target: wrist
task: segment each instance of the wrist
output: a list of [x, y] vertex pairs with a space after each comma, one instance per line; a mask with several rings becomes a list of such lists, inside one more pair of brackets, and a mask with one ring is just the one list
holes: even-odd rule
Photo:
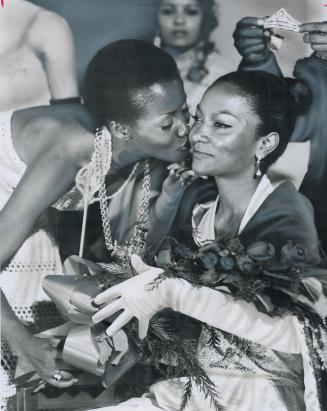
[[29, 343], [29, 342], [33, 337], [28, 331], [22, 324], [14, 324], [12, 327], [11, 331], [3, 336], [9, 346], [14, 353], [18, 356], [22, 355]]
[[177, 182], [172, 185], [167, 186], [163, 188], [163, 192], [166, 198], [167, 203], [169, 204], [174, 203], [183, 196], [187, 188], [187, 185], [181, 183], [183, 182], [179, 180]]
[[159, 291], [158, 296], [161, 304], [163, 308], [170, 308], [174, 310], [174, 311], [183, 312], [183, 302], [187, 297], [188, 293], [193, 286], [187, 281], [183, 279], [179, 278], [167, 278], [161, 282], [158, 287]]

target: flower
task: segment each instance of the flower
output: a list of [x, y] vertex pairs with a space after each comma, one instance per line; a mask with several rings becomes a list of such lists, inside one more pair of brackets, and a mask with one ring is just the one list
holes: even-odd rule
[[275, 250], [272, 244], [266, 242], [260, 241], [258, 241], [248, 246], [246, 250], [246, 253], [256, 261], [261, 262], [269, 260], [273, 258], [275, 254]]
[[242, 254], [244, 251], [244, 247], [239, 239], [240, 238], [233, 238], [229, 240], [227, 244], [227, 247], [231, 253], [238, 255]]
[[252, 258], [248, 256], [242, 256], [236, 259], [236, 261], [237, 265], [242, 272], [246, 274], [255, 273], [257, 272], [256, 267], [256, 265]]
[[226, 270], [230, 270], [234, 267], [235, 263], [234, 258], [232, 256], [226, 255], [227, 256], [223, 256], [220, 261], [220, 266], [221, 264], [222, 269]]
[[207, 253], [206, 254], [211, 251], [213, 253], [216, 255], [221, 256], [228, 255], [229, 253], [229, 251], [219, 243], [215, 241], [216, 242], [212, 242], [200, 248], [198, 252], [199, 254], [203, 253]]
[[197, 256], [197, 257], [202, 263], [205, 268], [209, 270], [212, 269], [213, 269], [218, 266], [219, 262], [219, 258], [220, 259], [218, 255], [211, 251], [200, 251]]
[[216, 284], [218, 279], [218, 277], [214, 270], [208, 270], [199, 276], [199, 279], [200, 283], [206, 286], [212, 286]]
[[305, 262], [306, 255], [305, 251], [303, 247], [297, 244], [292, 242], [289, 242], [281, 248], [281, 256], [280, 261], [284, 264], [292, 265], [297, 263], [301, 263]]

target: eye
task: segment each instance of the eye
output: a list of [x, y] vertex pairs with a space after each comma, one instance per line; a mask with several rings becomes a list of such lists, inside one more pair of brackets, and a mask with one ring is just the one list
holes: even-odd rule
[[190, 7], [186, 8], [186, 14], [190, 16], [196, 16], [200, 14], [200, 10], [197, 8]]
[[199, 115], [196, 114], [191, 116], [193, 118], [194, 122], [194, 123], [198, 123], [202, 122], [202, 121]]
[[169, 7], [162, 7], [160, 10], [160, 12], [162, 15], [169, 16], [174, 14], [174, 12], [173, 8]]
[[173, 122], [169, 122], [171, 123], [163, 125], [160, 126], [162, 130], [167, 130], [171, 129], [171, 128], [173, 124]]
[[215, 123], [214, 121], [214, 126], [217, 128], [230, 128], [231, 126], [227, 124], [220, 121], [216, 121]]

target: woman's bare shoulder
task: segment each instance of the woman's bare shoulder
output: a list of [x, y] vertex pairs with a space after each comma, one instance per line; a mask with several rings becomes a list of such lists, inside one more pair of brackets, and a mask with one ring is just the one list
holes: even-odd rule
[[93, 143], [93, 133], [94, 125], [92, 117], [90, 113], [83, 105], [70, 105], [44, 106], [25, 109], [17, 111], [13, 114], [12, 123], [12, 137], [16, 149], [23, 159], [28, 163], [41, 153], [50, 150], [57, 150], [63, 156], [68, 156], [81, 165], [88, 159], [92, 151]]

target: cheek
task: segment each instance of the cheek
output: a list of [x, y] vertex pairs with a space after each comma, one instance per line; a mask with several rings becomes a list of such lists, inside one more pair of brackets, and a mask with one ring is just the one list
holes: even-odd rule
[[201, 34], [202, 24], [202, 18], [198, 18], [200, 19], [193, 19], [189, 20], [188, 25], [191, 34], [193, 39], [198, 40]]
[[169, 133], [161, 131], [156, 130], [152, 135], [149, 135], [147, 139], [148, 141], [149, 146], [156, 148], [159, 150], [167, 150], [175, 147], [177, 142], [177, 138], [175, 136], [173, 132]]
[[210, 141], [215, 157], [219, 158], [222, 161], [230, 161], [235, 162], [235, 165], [240, 164], [247, 164], [252, 162], [255, 154], [255, 148], [254, 143], [247, 138], [247, 136], [222, 136], [219, 138], [215, 138]]
[[164, 36], [169, 35], [169, 31], [171, 30], [172, 24], [172, 18], [166, 17], [160, 17], [160, 15], [158, 20], [159, 24], [159, 27], [161, 35]]

